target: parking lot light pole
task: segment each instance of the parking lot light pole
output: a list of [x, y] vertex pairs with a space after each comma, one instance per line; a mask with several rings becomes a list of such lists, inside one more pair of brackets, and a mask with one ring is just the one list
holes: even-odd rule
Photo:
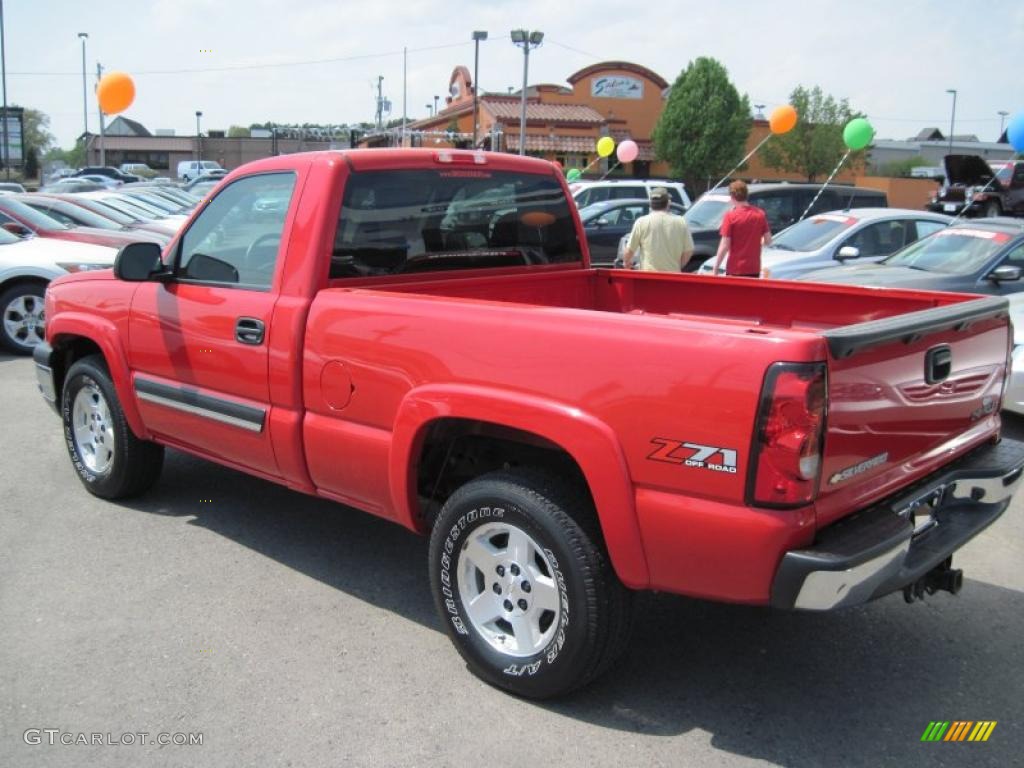
[[523, 48], [524, 56], [523, 80], [521, 94], [521, 108], [519, 154], [525, 156], [527, 95], [528, 69], [529, 54], [531, 47], [538, 47], [543, 40], [544, 33], [540, 31], [529, 32], [523, 29], [511, 30], [510, 36], [513, 43]]
[[200, 175], [201, 159], [202, 150], [201, 147], [201, 139], [200, 120], [204, 112], [198, 110], [195, 112], [197, 131], [196, 135], [197, 137], [197, 165], [196, 172], [197, 176]]
[[996, 113], [1000, 116], [1000, 126], [999, 133], [997, 139], [1002, 137], [1004, 126], [1005, 118], [1009, 115], [1009, 111], [1000, 110]]
[[479, 84], [478, 78], [479, 58], [479, 43], [483, 40], [487, 40], [488, 33], [485, 31], [474, 31], [472, 35], [475, 46], [473, 84], [473, 148], [475, 149], [477, 145], [478, 135], [478, 122], [479, 106], [478, 102]]
[[957, 89], [947, 89], [946, 92], [952, 94], [952, 105], [951, 120], [949, 140], [949, 147], [948, 154], [953, 154], [953, 139], [955, 123], [955, 117], [957, 93]]
[[83, 141], [88, 132], [88, 110], [87, 87], [86, 60], [86, 41], [89, 36], [87, 32], [81, 32], [77, 34], [81, 41], [82, 55], [82, 77], [83, 99]]

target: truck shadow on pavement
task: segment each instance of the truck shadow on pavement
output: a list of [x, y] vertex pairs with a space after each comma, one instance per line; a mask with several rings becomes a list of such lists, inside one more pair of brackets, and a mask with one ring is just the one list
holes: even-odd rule
[[[787, 766], [858, 766], [935, 764], [1016, 765], [1024, 721], [1020, 694], [1024, 689], [1024, 594], [971, 579], [969, 572], [960, 598], [942, 594], [908, 607], [899, 595], [831, 615], [801, 614], [708, 603], [667, 595], [640, 595], [633, 641], [625, 658], [603, 679], [564, 700], [534, 704], [558, 716], [628, 733], [673, 736], [703, 730], [714, 748]], [[393, 524], [330, 502], [312, 498], [176, 452], [168, 452], [164, 475], [154, 492], [123, 506], [148, 513], [194, 517], [192, 522], [361, 600], [441, 632], [426, 581], [426, 540]], [[921, 735], [931, 720], [997, 720], [999, 725], [985, 744], [920, 743]], [[388, 567], [388, 579], [380, 578], [380, 568]]]

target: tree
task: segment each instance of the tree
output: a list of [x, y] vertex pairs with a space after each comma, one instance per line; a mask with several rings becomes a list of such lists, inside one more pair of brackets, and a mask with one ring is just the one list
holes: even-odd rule
[[751, 123], [749, 101], [746, 95], [741, 96], [730, 81], [725, 67], [713, 58], [699, 57], [680, 73], [673, 85], [652, 137], [657, 158], [670, 164], [673, 174], [683, 179], [691, 189], [704, 188], [707, 177], [716, 177], [727, 172], [742, 158]]
[[914, 168], [931, 166], [933, 164], [921, 155], [916, 155], [911, 157], [900, 160], [890, 162], [885, 164], [878, 169], [878, 174], [882, 176], [891, 177], [907, 177], [911, 176], [911, 172]]
[[38, 153], [35, 147], [29, 147], [26, 152], [23, 168], [23, 177], [26, 179], [33, 179], [37, 177], [39, 173], [39, 164]]
[[25, 108], [23, 114], [23, 143], [26, 156], [29, 148], [34, 148], [41, 155], [51, 148], [55, 142], [55, 138], [48, 130], [50, 121], [47, 115], [35, 109]]
[[[762, 148], [761, 157], [766, 166], [780, 170], [803, 174], [810, 183], [830, 173], [835, 167], [847, 149], [843, 141], [843, 129], [850, 120], [862, 115], [851, 110], [846, 99], [838, 100], [824, 93], [818, 85], [809, 90], [799, 85], [791, 93], [790, 103], [796, 110], [799, 117], [796, 127], [785, 134], [775, 136]], [[851, 153], [851, 165], [861, 160], [862, 152]]]
[[247, 138], [251, 136], [250, 129], [242, 126], [235, 125], [231, 125], [226, 134], [227, 138]]

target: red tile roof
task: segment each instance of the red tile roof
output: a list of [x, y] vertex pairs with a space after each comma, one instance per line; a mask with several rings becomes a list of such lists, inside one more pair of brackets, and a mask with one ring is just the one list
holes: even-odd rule
[[[568, 104], [548, 104], [527, 102], [527, 120], [594, 125], [604, 124], [605, 120], [601, 115], [589, 106]], [[496, 120], [519, 120], [521, 112], [521, 106], [519, 102], [503, 101], [492, 101], [484, 99], [481, 104]]]

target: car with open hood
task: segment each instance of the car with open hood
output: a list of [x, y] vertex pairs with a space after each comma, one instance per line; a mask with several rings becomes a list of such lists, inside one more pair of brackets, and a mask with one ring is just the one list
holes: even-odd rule
[[1024, 161], [1010, 162], [993, 162], [976, 155], [963, 155], [951, 154], [944, 158], [946, 181], [926, 206], [929, 211], [972, 217], [994, 217], [1004, 215], [1024, 215]]
[[1024, 290], [1024, 222], [1006, 217], [959, 222], [910, 245], [879, 263], [831, 268], [809, 272], [795, 279], [829, 283], [843, 283], [864, 286], [986, 294], [1007, 295]]

